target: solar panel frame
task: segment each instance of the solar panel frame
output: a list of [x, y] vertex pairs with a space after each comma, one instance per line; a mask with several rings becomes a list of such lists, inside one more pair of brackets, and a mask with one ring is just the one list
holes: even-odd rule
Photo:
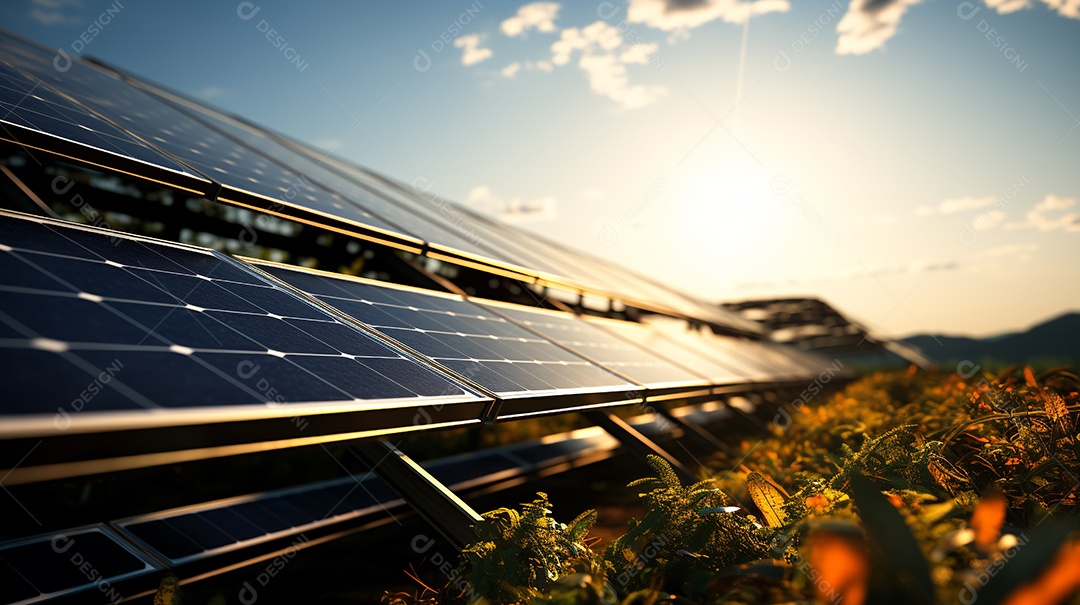
[[[181, 460], [382, 435], [398, 432], [479, 423], [492, 404], [491, 399], [454, 380], [452, 376], [388, 342], [377, 339], [276, 284], [240, 262], [209, 250], [0, 210], [0, 222], [17, 226], [36, 225], [57, 233], [55, 239], [16, 241], [10, 233], [0, 238], [5, 242], [0, 257], [6, 261], [17, 252], [38, 257], [38, 263], [65, 258], [56, 254], [75, 250], [61, 246], [65, 233], [99, 238], [103, 247], [108, 237], [188, 254], [241, 275], [265, 293], [274, 293], [274, 305], [288, 305], [319, 320], [303, 326], [326, 339], [328, 326], [337, 338], [346, 338], [349, 346], [365, 346], [388, 352], [396, 362], [446, 385], [444, 395], [386, 399], [368, 398], [354, 394], [328, 401], [293, 401], [278, 407], [244, 404], [146, 410], [124, 410], [71, 413], [62, 431], [57, 423], [57, 411], [22, 413], [7, 409], [0, 427], [0, 467], [15, 470], [7, 480], [8, 484], [140, 466], [163, 459]], [[36, 351], [52, 359], [66, 350], [122, 352], [128, 346], [108, 343], [97, 343], [88, 348], [77, 342], [57, 350], [54, 339], [33, 344], [29, 339], [41, 334], [24, 325], [25, 334], [0, 332], [0, 342], [5, 350]], [[75, 289], [61, 283], [53, 293], [46, 291], [39, 296], [54, 296], [78, 302], [125, 304], [110, 297], [94, 294], [74, 296]], [[243, 349], [236, 357], [276, 363], [277, 356], [264, 355], [265, 349]], [[18, 283], [2, 287], [3, 295], [42, 292]], [[277, 401], [276, 397], [260, 387], [253, 389], [252, 402]], [[301, 362], [313, 359], [332, 361], [335, 357], [315, 357], [301, 352], [289, 358]], [[205, 356], [199, 349], [173, 344], [182, 355]], [[143, 269], [120, 270], [104, 261], [98, 263], [118, 275], [128, 275]], [[438, 411], [438, 422], [418, 423], [416, 418]], [[93, 452], [93, 458], [72, 460], [73, 452]], [[301, 435], [292, 421], [301, 415], [306, 423]], [[377, 358], [363, 358], [370, 370], [382, 364]], [[144, 378], [128, 373], [115, 383]], [[19, 462], [31, 449], [35, 456], [20, 467]], [[36, 447], [42, 439], [48, 440], [49, 447]], [[82, 384], [89, 383], [92, 375], [81, 376]], [[67, 406], [67, 400], [57, 400], [57, 406]], [[342, 385], [336, 377], [329, 384]], [[297, 367], [285, 368], [297, 375]], [[344, 393], [357, 393], [351, 386]], [[451, 384], [458, 394], [449, 394]], [[41, 317], [32, 316], [33, 321], [44, 321]]]

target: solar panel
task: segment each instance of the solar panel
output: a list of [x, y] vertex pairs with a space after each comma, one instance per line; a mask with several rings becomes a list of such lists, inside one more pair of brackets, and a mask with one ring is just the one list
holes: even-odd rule
[[359, 179], [353, 174], [334, 169], [339, 163], [327, 153], [316, 156], [310, 155], [281, 142], [269, 133], [193, 100], [151, 84], [117, 68], [108, 66], [112, 70], [135, 82], [150, 94], [204, 122], [212, 128], [303, 175], [307, 180], [375, 212], [430, 244], [436, 244], [470, 252], [506, 264], [516, 264], [519, 271], [528, 272], [527, 265], [505, 255], [495, 247], [483, 245], [483, 237], [475, 242], [445, 220], [438, 210], [412, 200], [387, 195], [385, 188], [373, 187], [370, 180]]
[[[0, 62], [0, 138], [9, 142], [66, 156], [86, 156], [94, 165], [108, 165], [125, 172], [137, 171], [187, 190], [201, 192], [207, 191], [210, 183], [154, 149], [35, 80], [20, 73], [8, 64]], [[0, 41], [6, 39], [0, 31]]]
[[634, 344], [663, 357], [708, 379], [715, 386], [750, 382], [753, 374], [738, 366], [723, 363], [711, 356], [703, 355], [686, 346], [686, 341], [694, 338], [693, 334], [684, 330], [671, 333], [643, 324], [597, 318], [587, 318], [588, 322], [592, 323]]
[[139, 587], [152, 586], [161, 567], [126, 544], [123, 539], [105, 528], [96, 526], [73, 529], [57, 534], [35, 537], [0, 545], [0, 603], [16, 603], [33, 602], [43, 598], [55, 599], [78, 594], [88, 602], [119, 602], [122, 598], [131, 596], [130, 587], [142, 577]]
[[167, 153], [223, 187], [216, 199], [243, 206], [250, 206], [304, 220], [326, 223], [326, 217], [340, 218], [360, 228], [358, 234], [419, 253], [421, 241], [400, 227], [312, 183], [305, 177], [252, 151], [142, 91], [98, 69], [74, 59], [66, 71], [58, 72], [53, 65], [55, 53], [0, 31], [0, 50], [9, 63], [64, 95], [74, 99], [86, 107]]
[[[203, 446], [215, 440], [258, 439], [258, 432], [221, 431], [217, 438], [207, 424], [246, 420], [276, 421], [275, 437], [282, 439], [348, 432], [409, 428], [416, 408], [435, 404], [440, 408], [440, 423], [477, 422], [487, 400], [402, 352], [259, 277], [238, 264], [210, 251], [0, 213], [0, 362], [5, 368], [5, 400], [1, 409], [0, 437], [29, 437], [102, 430], [163, 427], [202, 424]], [[125, 450], [132, 443], [107, 442], [94, 452], [78, 452], [83, 459]], [[4, 441], [1, 464], [11, 464], [24, 454], [15, 441]], [[36, 451], [32, 461], [48, 459], [48, 451]], [[341, 414], [336, 421], [321, 414]], [[299, 424], [298, 413], [311, 420]]]
[[566, 313], [528, 309], [514, 305], [485, 301], [481, 305], [541, 334], [550, 339], [595, 361], [604, 367], [645, 386], [653, 392], [676, 390], [710, 385], [706, 377], [673, 363], [621, 338], [617, 337], [582, 319]]
[[[631, 397], [638, 387], [491, 311], [450, 294], [439, 294], [402, 287], [391, 287], [365, 280], [262, 263], [268, 273], [327, 304], [473, 382], [489, 392], [505, 400], [551, 396], [594, 395], [582, 400], [590, 403], [620, 401]], [[554, 404], [565, 409], [569, 403]]]

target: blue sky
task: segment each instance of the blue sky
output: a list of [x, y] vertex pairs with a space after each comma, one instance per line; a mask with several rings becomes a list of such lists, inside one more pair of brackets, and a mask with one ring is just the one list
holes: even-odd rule
[[982, 335], [1016, 329], [1080, 306], [1080, 2], [1076, 0], [938, 0], [700, 1], [648, 0], [572, 3], [425, 2], [421, 3], [152, 2], [77, 0], [18, 0], [0, 7], [3, 26], [49, 45], [101, 58], [409, 183], [424, 177], [435, 192], [712, 299], [804, 294], [821, 296], [885, 333], [897, 335], [926, 331]]

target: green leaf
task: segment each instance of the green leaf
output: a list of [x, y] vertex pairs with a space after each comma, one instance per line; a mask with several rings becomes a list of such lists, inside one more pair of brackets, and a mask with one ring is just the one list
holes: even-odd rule
[[873, 545], [877, 547], [887, 562], [889, 570], [901, 579], [903, 588], [911, 594], [905, 596], [910, 602], [931, 603], [934, 599], [934, 588], [926, 560], [915, 539], [899, 512], [872, 482], [859, 473], [853, 473], [850, 478], [851, 492], [864, 527]]

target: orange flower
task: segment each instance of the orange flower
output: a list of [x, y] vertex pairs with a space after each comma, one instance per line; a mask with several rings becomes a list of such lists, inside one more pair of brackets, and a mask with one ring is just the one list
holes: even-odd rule
[[861, 545], [851, 538], [831, 532], [821, 532], [811, 538], [809, 555], [810, 569], [806, 572], [813, 584], [816, 596], [823, 601], [841, 602], [845, 605], [862, 605], [866, 598], [869, 567], [866, 551]]
[[822, 514], [831, 504], [829, 499], [822, 495], [818, 494], [806, 498], [805, 503], [807, 507], [817, 514]]
[[984, 550], [988, 549], [997, 542], [1006, 515], [1007, 503], [1006, 499], [1000, 491], [994, 490], [987, 493], [976, 507], [972, 515], [969, 525], [975, 532], [975, 542], [978, 547]]

